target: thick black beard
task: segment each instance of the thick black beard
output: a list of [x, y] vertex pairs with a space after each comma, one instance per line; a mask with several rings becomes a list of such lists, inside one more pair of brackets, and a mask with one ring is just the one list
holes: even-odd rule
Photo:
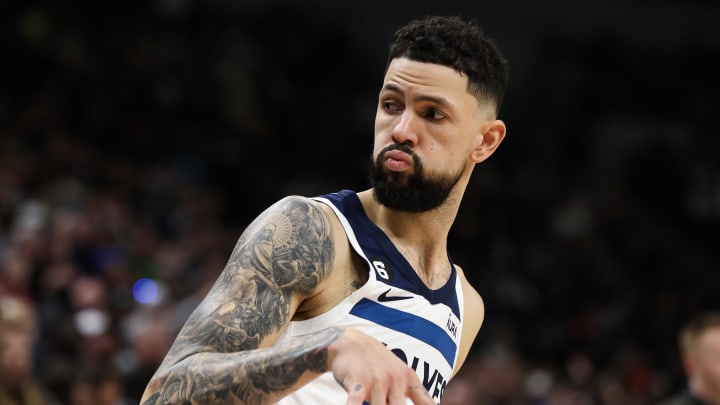
[[[370, 173], [369, 180], [373, 190], [374, 198], [381, 204], [391, 209], [408, 212], [424, 212], [432, 210], [443, 204], [447, 199], [451, 191], [460, 178], [464, 167], [457, 174], [444, 177], [426, 177], [424, 168], [420, 160], [408, 145], [400, 144], [395, 144], [387, 147], [382, 150], [374, 162], [370, 157]], [[410, 155], [414, 163], [414, 172], [410, 175], [389, 171], [384, 168], [382, 163], [387, 152], [392, 150], [400, 150]]]

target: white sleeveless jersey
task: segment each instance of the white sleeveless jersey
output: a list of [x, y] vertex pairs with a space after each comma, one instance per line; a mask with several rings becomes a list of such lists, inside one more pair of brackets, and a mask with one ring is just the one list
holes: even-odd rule
[[[455, 367], [462, 329], [463, 299], [461, 285], [454, 266], [449, 281], [438, 290], [429, 290], [383, 231], [370, 221], [363, 209], [359, 199], [353, 191], [345, 190], [314, 198], [332, 207], [343, 226], [353, 249], [369, 264], [369, 281], [329, 311], [314, 318], [290, 323], [280, 340], [296, 338], [330, 327], [341, 326], [354, 327], [376, 338], [413, 369], [428, 392], [438, 404]], [[330, 372], [327, 372], [277, 403], [285, 405], [344, 404], [347, 399], [347, 394]]]

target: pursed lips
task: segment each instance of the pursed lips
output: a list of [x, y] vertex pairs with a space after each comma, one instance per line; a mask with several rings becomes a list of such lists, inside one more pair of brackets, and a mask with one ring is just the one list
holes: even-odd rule
[[398, 171], [406, 169], [412, 166], [413, 162], [412, 157], [408, 154], [404, 152], [397, 150], [390, 150], [385, 155], [385, 160], [387, 167], [391, 170]]

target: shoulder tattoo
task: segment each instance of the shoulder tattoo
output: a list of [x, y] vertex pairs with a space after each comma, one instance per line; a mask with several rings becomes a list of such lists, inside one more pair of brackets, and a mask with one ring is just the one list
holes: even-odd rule
[[183, 346], [207, 347], [220, 352], [233, 352], [257, 348], [264, 338], [280, 329], [291, 318], [290, 301], [293, 294], [310, 294], [331, 272], [334, 259], [334, 247], [331, 224], [325, 213], [312, 202], [300, 197], [288, 197], [275, 204], [258, 217], [241, 235], [222, 273], [210, 291], [206, 299], [190, 317], [178, 336], [174, 354], [183, 357]]

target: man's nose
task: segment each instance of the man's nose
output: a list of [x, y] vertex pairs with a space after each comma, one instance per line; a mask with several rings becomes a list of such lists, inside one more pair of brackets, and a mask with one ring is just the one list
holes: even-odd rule
[[402, 144], [408, 144], [412, 146], [417, 143], [420, 119], [412, 110], [406, 109], [394, 126], [391, 133], [392, 138], [394, 142]]

